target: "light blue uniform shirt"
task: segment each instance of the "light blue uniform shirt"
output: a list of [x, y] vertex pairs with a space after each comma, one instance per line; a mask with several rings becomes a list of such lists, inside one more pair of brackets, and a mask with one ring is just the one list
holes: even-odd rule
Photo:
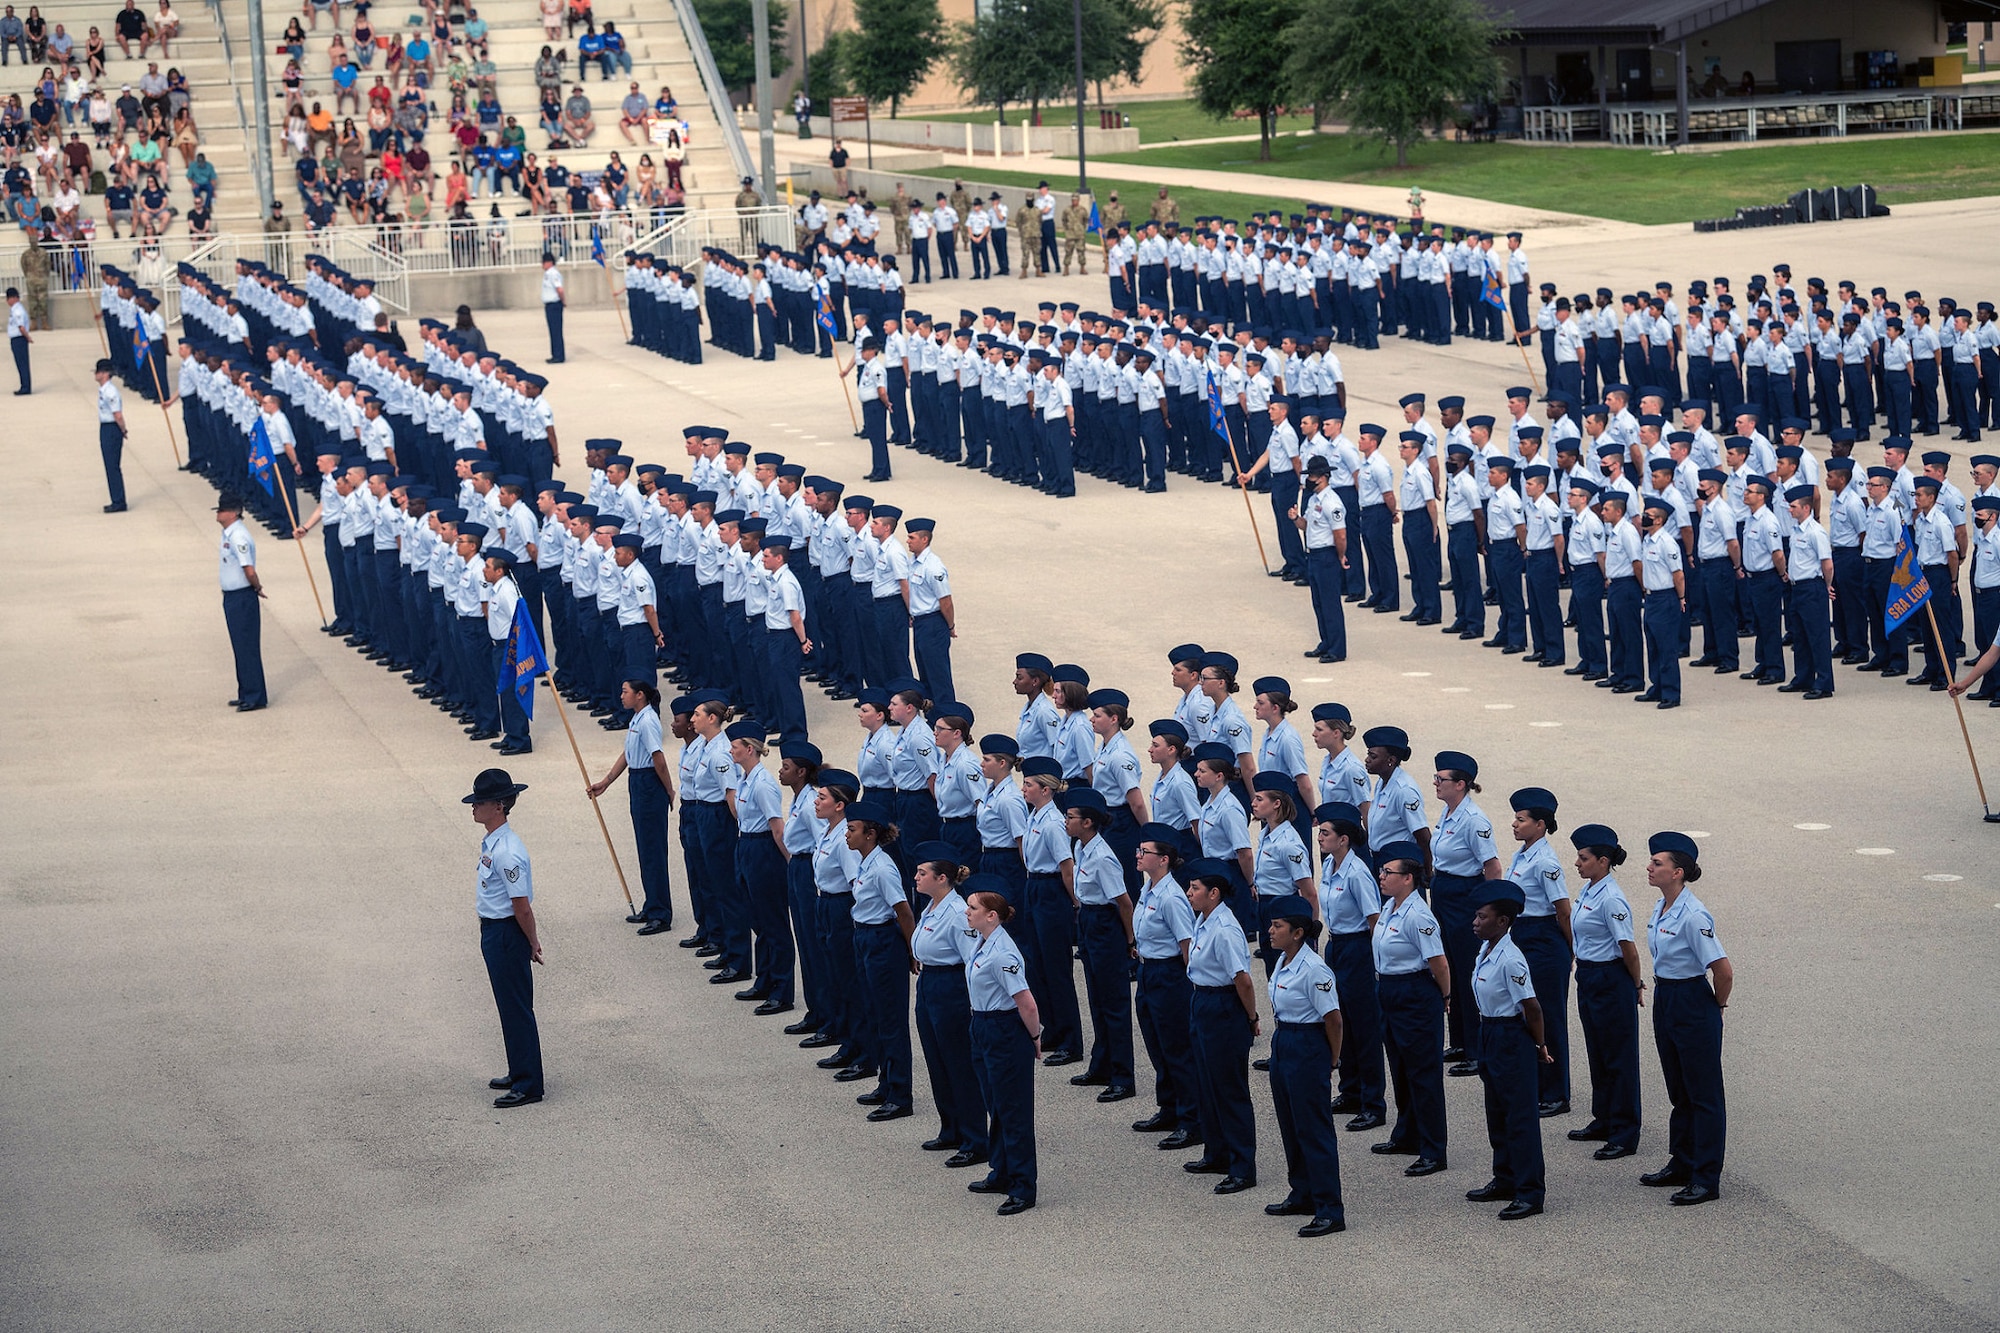
[[1233, 699], [1226, 699], [1215, 706], [1205, 734], [1199, 739], [1226, 745], [1234, 755], [1242, 755], [1254, 753], [1250, 725]]
[[900, 792], [926, 791], [937, 766], [937, 748], [932, 730], [922, 717], [916, 716], [899, 730], [891, 746], [888, 765], [893, 784]]
[[866, 790], [874, 794], [895, 787], [892, 773], [891, 761], [896, 740], [896, 732], [886, 724], [869, 733], [858, 754], [855, 772]]
[[1017, 1008], [1014, 996], [1029, 989], [1022, 955], [1003, 927], [997, 927], [988, 937], [977, 944], [967, 964], [967, 988], [972, 1009], [977, 1012], [997, 1012]]
[[722, 802], [735, 781], [735, 763], [728, 753], [729, 741], [719, 732], [713, 739], [696, 738], [687, 748], [701, 747], [694, 768], [683, 783], [683, 797], [688, 800]]
[[1399, 840], [1415, 840], [1418, 831], [1428, 828], [1424, 800], [1414, 781], [1405, 769], [1399, 767], [1379, 782], [1369, 810], [1367, 831], [1372, 846], [1380, 846]]
[[786, 815], [782, 834], [785, 852], [792, 856], [806, 855], [813, 852], [825, 827], [814, 811], [817, 789], [810, 784], [805, 784], [793, 798]]
[[1080, 710], [1061, 718], [1055, 729], [1053, 756], [1061, 767], [1063, 779], [1067, 782], [1079, 782], [1096, 757], [1097, 741], [1089, 723], [1087, 711]]
[[927, 906], [917, 921], [911, 942], [912, 951], [917, 961], [927, 966], [961, 967], [971, 954], [976, 934], [967, 926], [967, 902], [957, 891], [949, 891]]
[[1526, 959], [1508, 934], [1497, 942], [1484, 942], [1474, 968], [1472, 988], [1480, 1015], [1489, 1018], [1511, 1017], [1520, 1015], [1522, 1000], [1536, 997]]
[[1139, 786], [1141, 770], [1137, 755], [1121, 732], [1100, 745], [1091, 767], [1091, 786], [1103, 797], [1114, 813], [1121, 809], [1129, 811], [1128, 794]]
[[1320, 803], [1341, 802], [1353, 804], [1359, 810], [1369, 806], [1368, 779], [1364, 766], [1351, 749], [1344, 749], [1337, 755], [1328, 755], [1322, 759], [1319, 777]]
[[1580, 962], [1612, 962], [1622, 958], [1621, 942], [1635, 939], [1629, 904], [1615, 878], [1607, 877], [1584, 887], [1574, 901], [1571, 920], [1575, 957]]
[[629, 770], [652, 769], [654, 753], [663, 751], [660, 719], [654, 708], [647, 704], [635, 712], [627, 730], [623, 757]]
[[781, 818], [785, 805], [783, 793], [775, 778], [761, 764], [742, 771], [736, 783], [736, 815], [740, 834], [765, 833], [772, 818]]
[[970, 746], [963, 744], [948, 755], [938, 746], [935, 793], [940, 818], [969, 818], [974, 815], [985, 781]]
[[1024, 835], [1028, 826], [1030, 812], [1018, 786], [1011, 780], [1003, 779], [985, 785], [979, 796], [976, 821], [982, 847], [992, 849], [1012, 849]]
[[[1464, 876], [1481, 875], [1485, 861], [1496, 858], [1491, 822], [1468, 796], [1453, 810], [1445, 810], [1432, 837], [1430, 850], [1435, 871]], [[1383, 839], [1370, 829], [1371, 844], [1382, 845]]]
[[1151, 792], [1151, 813], [1154, 820], [1179, 830], [1190, 828], [1199, 820], [1201, 804], [1198, 790], [1184, 768], [1174, 764], [1155, 779]]
[[1363, 857], [1351, 851], [1337, 865], [1331, 856], [1322, 859], [1319, 878], [1321, 917], [1329, 934], [1352, 934], [1369, 929], [1368, 918], [1381, 912], [1381, 899], [1377, 881]]
[[813, 870], [815, 887], [821, 894], [846, 896], [852, 892], [854, 878], [859, 866], [859, 856], [846, 843], [847, 820], [843, 819], [823, 829], [813, 847]]
[[518, 898], [533, 900], [531, 863], [524, 846], [509, 824], [503, 824], [482, 839], [476, 890], [477, 914], [484, 919], [506, 919], [515, 915], [512, 900]]
[[1259, 896], [1278, 896], [1297, 892], [1297, 880], [1311, 879], [1311, 867], [1304, 844], [1293, 825], [1287, 822], [1280, 822], [1267, 828], [1259, 840], [1253, 867], [1254, 884]]
[[1322, 957], [1311, 947], [1300, 947], [1291, 959], [1281, 961], [1267, 981], [1275, 1021], [1282, 1023], [1317, 1023], [1339, 1008], [1334, 974]]
[[1115, 854], [1100, 834], [1087, 841], [1072, 843], [1072, 856], [1075, 862], [1074, 892], [1079, 905], [1107, 905], [1125, 894], [1123, 871]]
[[1270, 771], [1281, 772], [1295, 779], [1308, 773], [1303, 743], [1297, 730], [1287, 721], [1282, 720], [1267, 729], [1258, 751], [1258, 772]]
[[1181, 942], [1193, 940], [1195, 925], [1193, 910], [1184, 891], [1171, 874], [1142, 890], [1134, 915], [1134, 935], [1141, 960], [1179, 960]]
[[855, 925], [879, 925], [896, 919], [895, 906], [906, 902], [900, 874], [892, 857], [879, 846], [862, 858], [852, 882], [854, 898], [852, 912]]
[[1025, 867], [1029, 873], [1055, 874], [1059, 872], [1060, 864], [1071, 857], [1071, 842], [1066, 833], [1064, 816], [1052, 800], [1039, 808], [1031, 808], [1023, 838], [1022, 851]]
[[1198, 921], [1193, 932], [1188, 965], [1188, 977], [1192, 984], [1206, 986], [1231, 986], [1237, 974], [1249, 971], [1250, 954], [1244, 933], [1234, 914], [1224, 906], [1219, 906]]
[[1059, 718], [1056, 708], [1046, 695], [1038, 695], [1023, 707], [1017, 726], [1016, 738], [1021, 758], [1054, 757], [1056, 750], [1056, 734]]
[[1199, 826], [1200, 849], [1203, 855], [1235, 863], [1237, 851], [1251, 847], [1246, 819], [1240, 801], [1226, 788], [1212, 796], [1200, 807]]
[[1661, 980], [1684, 980], [1701, 976], [1711, 964], [1728, 956], [1715, 936], [1713, 916], [1691, 891], [1683, 890], [1670, 909], [1666, 907], [1664, 898], [1656, 904], [1649, 920], [1649, 942], [1655, 976]]
[[1372, 940], [1375, 968], [1379, 975], [1406, 975], [1428, 970], [1429, 960], [1442, 955], [1443, 949], [1438, 923], [1425, 901], [1413, 891], [1400, 906], [1387, 906], [1377, 918]]
[[1562, 869], [1547, 839], [1543, 837], [1531, 845], [1522, 847], [1513, 857], [1506, 878], [1523, 889], [1525, 907], [1523, 917], [1546, 917], [1554, 914], [1554, 903], [1568, 897]]

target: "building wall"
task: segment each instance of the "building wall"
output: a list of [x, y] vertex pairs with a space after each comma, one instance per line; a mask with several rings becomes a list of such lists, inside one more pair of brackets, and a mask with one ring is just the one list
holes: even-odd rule
[[[1784, 41], [1839, 39], [1842, 79], [1852, 79], [1852, 53], [1871, 50], [1893, 50], [1904, 67], [1924, 56], [1944, 53], [1945, 26], [1934, 0], [1869, 0], [1865, 3], [1826, 4], [1826, 0], [1777, 0], [1745, 15], [1697, 34], [1688, 41], [1691, 92], [1706, 79], [1710, 60], [1718, 61], [1721, 73], [1733, 92], [1746, 69], [1753, 73], [1761, 89], [1775, 79], [1775, 44]], [[1587, 52], [1594, 70], [1597, 62], [1594, 47], [1527, 47], [1527, 104], [1540, 105], [1550, 101], [1545, 81], [1557, 74], [1558, 57], [1567, 52]], [[1664, 101], [1673, 98], [1676, 78], [1673, 53], [1665, 49], [1651, 52], [1654, 97]], [[1520, 77], [1519, 47], [1508, 53], [1507, 76]], [[1606, 62], [1616, 62], [1616, 51], [1606, 49]]]
[[[1105, 88], [1106, 101], [1114, 104], [1121, 98], [1171, 98], [1185, 95], [1187, 77], [1178, 62], [1179, 29], [1170, 5], [1167, 20], [1148, 51], [1144, 76], [1137, 84]], [[787, 74], [780, 100], [781, 108], [788, 100], [801, 71], [800, 18], [803, 11], [811, 50], [817, 50], [830, 29], [854, 27], [851, 0], [796, 0], [787, 19], [792, 51], [792, 66]], [[903, 112], [970, 110], [963, 94], [942, 62], [902, 107]], [[942, 14], [949, 26], [972, 21], [974, 0], [940, 0]]]

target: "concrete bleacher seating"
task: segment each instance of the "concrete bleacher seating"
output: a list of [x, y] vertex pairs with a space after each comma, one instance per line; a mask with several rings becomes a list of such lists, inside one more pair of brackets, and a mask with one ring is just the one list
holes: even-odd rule
[[[571, 171], [598, 169], [615, 150], [631, 168], [652, 145], [627, 145], [618, 130], [618, 104], [632, 78], [650, 99], [664, 86], [673, 89], [691, 136], [682, 175], [689, 209], [729, 207], [737, 187], [734, 170], [673, 7], [637, 4], [634, 0], [597, 0], [596, 19], [615, 21], [633, 59], [633, 72], [605, 83], [594, 66], [583, 81], [594, 106], [597, 131], [586, 148], [558, 150]], [[174, 0], [182, 30], [161, 70], [177, 66], [188, 78], [203, 151], [218, 170], [215, 222], [217, 232], [251, 234], [261, 225], [258, 198], [252, 174], [249, 135], [255, 133], [248, 0], [222, 0], [218, 9], [201, 0]], [[546, 157], [546, 138], [535, 124], [538, 96], [532, 69], [544, 40], [537, 0], [487, 0], [476, 7], [489, 28], [488, 45], [499, 70], [498, 100], [528, 128], [528, 147]], [[90, 26], [97, 26], [108, 42], [105, 82], [111, 95], [146, 71], [145, 59], [124, 59], [115, 42], [112, 21], [123, 0], [52, 0], [39, 6], [52, 31], [61, 22], [81, 47]], [[295, 219], [301, 213], [281, 140], [286, 94], [281, 79], [286, 57], [276, 50], [295, 5], [275, 4], [264, 8], [275, 191]], [[332, 107], [333, 89], [326, 53], [333, 26], [323, 13], [317, 31], [308, 30], [304, 93]], [[450, 98], [440, 76], [433, 84], [433, 133], [428, 140], [439, 176], [450, 166], [445, 120]], [[176, 154], [170, 154], [169, 191], [177, 215], [172, 231], [181, 232], [192, 200]], [[25, 104], [41, 65], [24, 67], [17, 60], [0, 71], [0, 96], [19, 91]], [[370, 21], [384, 35], [423, 9], [393, 2], [372, 7]], [[98, 220], [98, 237], [108, 239], [102, 195], [85, 198], [84, 211]], [[556, 46], [570, 50], [566, 80], [579, 81], [573, 42], [564, 37]], [[351, 38], [353, 11], [343, 5], [340, 29]], [[359, 87], [366, 88], [381, 65], [364, 71]], [[154, 0], [142, 0], [141, 11], [151, 13]]]

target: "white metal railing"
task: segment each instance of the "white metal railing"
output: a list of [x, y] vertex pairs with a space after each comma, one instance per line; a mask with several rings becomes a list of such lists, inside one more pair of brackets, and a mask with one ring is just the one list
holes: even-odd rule
[[[485, 270], [536, 270], [545, 251], [564, 264], [591, 263], [600, 246], [607, 268], [622, 267], [626, 250], [651, 252], [666, 264], [698, 265], [703, 247], [722, 248], [748, 259], [760, 243], [792, 247], [797, 241], [792, 211], [777, 206], [742, 210], [698, 210], [664, 217], [637, 209], [602, 214], [472, 218], [379, 226], [343, 225], [317, 231], [223, 234], [198, 242], [179, 232], [144, 241], [125, 237], [49, 247], [51, 292], [96, 292], [105, 262], [130, 272], [160, 295], [169, 323], [178, 317], [177, 264], [187, 261], [227, 286], [239, 257], [255, 259], [297, 279], [306, 272], [308, 255], [321, 254], [357, 275], [372, 279], [385, 305], [408, 311], [410, 275]], [[19, 274], [22, 246], [0, 249], [0, 273]]]

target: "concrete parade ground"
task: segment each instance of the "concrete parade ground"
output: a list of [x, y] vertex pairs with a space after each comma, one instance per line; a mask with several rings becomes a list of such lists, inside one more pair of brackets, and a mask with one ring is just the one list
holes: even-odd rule
[[[534, 754], [506, 762], [320, 628], [297, 550], [257, 528], [270, 708], [239, 716], [219, 597], [212, 489], [176, 469], [160, 410], [127, 392], [129, 514], [108, 515], [93, 429], [90, 330], [35, 335], [36, 392], [5, 410], [0, 599], [0, 831], [0, 1327], [27, 1329], [1097, 1329], [1357, 1327], [1968, 1329], [2000, 1327], [2000, 1122], [1992, 1053], [2000, 1047], [2000, 826], [1987, 826], [1946, 696], [1836, 667], [1837, 695], [1821, 703], [1686, 669], [1684, 707], [1669, 714], [1414, 625], [1349, 609], [1349, 661], [1317, 664], [1307, 593], [1264, 576], [1239, 496], [1174, 475], [1158, 497], [1085, 478], [1061, 501], [897, 449], [894, 481], [872, 485], [831, 364], [788, 354], [767, 365], [716, 353], [694, 368], [624, 345], [610, 307], [571, 309], [568, 363], [548, 368], [567, 479], [580, 479], [584, 436], [619, 436], [636, 460], [682, 468], [681, 426], [704, 421], [937, 522], [959, 609], [953, 671], [982, 733], [1013, 730], [1012, 654], [1035, 649], [1131, 694], [1139, 726], [1172, 710], [1166, 650], [1188, 639], [1238, 655], [1244, 677], [1286, 675], [1302, 705], [1340, 699], [1361, 726], [1404, 726], [1421, 789], [1439, 748], [1476, 755], [1489, 817], [1525, 784], [1555, 791], [1563, 830], [1602, 821], [1640, 852], [1618, 875], [1638, 914], [1651, 910], [1642, 853], [1650, 832], [1688, 830], [1703, 847], [1700, 885], [1737, 972], [1724, 1046], [1730, 1134], [1720, 1202], [1678, 1210], [1637, 1178], [1666, 1161], [1666, 1098], [1650, 1036], [1641, 1037], [1645, 1128], [1638, 1157], [1601, 1163], [1563, 1134], [1588, 1119], [1588, 1070], [1571, 1013], [1575, 1113], [1546, 1122], [1547, 1215], [1507, 1226], [1462, 1196], [1489, 1176], [1478, 1080], [1449, 1079], [1451, 1170], [1417, 1181], [1342, 1133], [1346, 1233], [1310, 1242], [1261, 1210], [1286, 1192], [1268, 1080], [1257, 1074], [1259, 1188], [1224, 1199], [1131, 1129], [1151, 1094], [1108, 1108], [1053, 1069], [1037, 1076], [1040, 1207], [1008, 1219], [917, 1145], [935, 1126], [922, 1070], [914, 1118], [875, 1125], [773, 1018], [754, 1018], [673, 942], [692, 922], [677, 850], [673, 933], [636, 939], [551, 696], [537, 697]], [[1698, 236], [1685, 227], [1531, 232], [1532, 273], [1569, 293], [1771, 271], [1974, 301], [1996, 298], [1991, 199], [1901, 207], [1888, 219]], [[512, 821], [532, 854], [547, 962], [534, 979], [550, 1091], [543, 1105], [496, 1112], [485, 1081], [505, 1063], [471, 908], [479, 832], [459, 797], [495, 761], [529, 785]], [[1465, 393], [1469, 412], [1500, 412], [1524, 365], [1505, 345], [1460, 341], [1444, 350], [1397, 339], [1344, 357], [1350, 422], [1396, 423], [1399, 395]], [[1093, 276], [919, 286], [908, 304], [931, 313], [1107, 296]], [[539, 372], [547, 348], [539, 311], [480, 313], [491, 346]], [[813, 741], [847, 767], [862, 736], [850, 708], [807, 690]], [[1991, 790], [2000, 798], [2000, 709], [1965, 712]], [[571, 713], [593, 780], [610, 768], [622, 739]], [[602, 809], [637, 892], [625, 795], [614, 788]], [[1269, 497], [1251, 497], [1266, 546], [1277, 556]], [[317, 533], [304, 545], [323, 597], [329, 592]]]

